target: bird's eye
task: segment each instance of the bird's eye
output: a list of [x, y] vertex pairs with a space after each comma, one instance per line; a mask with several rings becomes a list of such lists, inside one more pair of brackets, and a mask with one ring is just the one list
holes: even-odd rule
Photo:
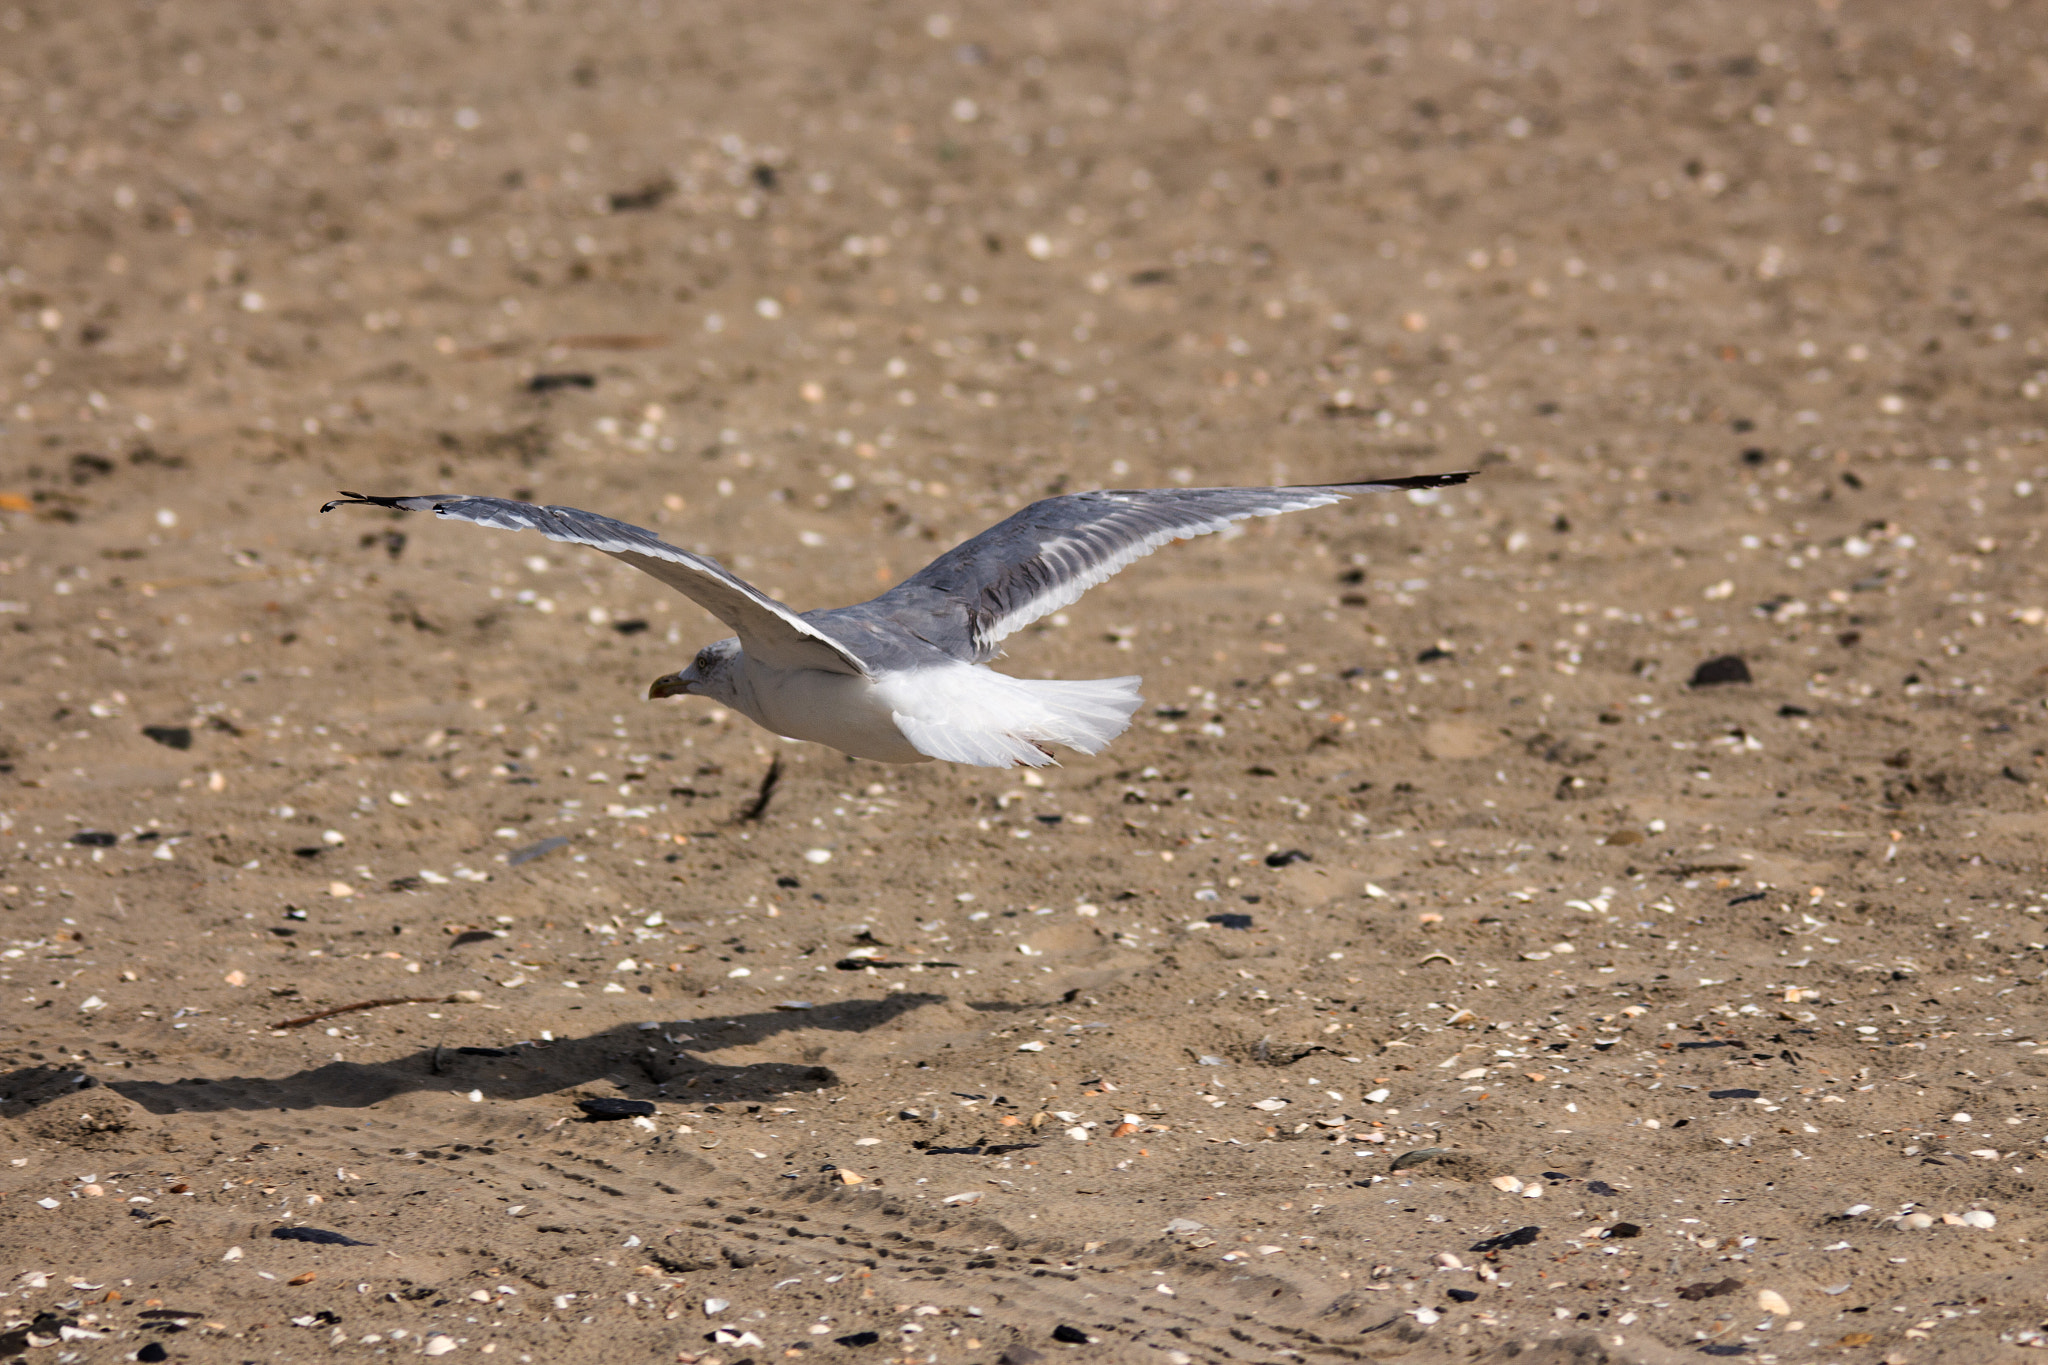
[[713, 661], [713, 656], [711, 651], [707, 649], [701, 651], [696, 657], [694, 666], [701, 673], [710, 671]]

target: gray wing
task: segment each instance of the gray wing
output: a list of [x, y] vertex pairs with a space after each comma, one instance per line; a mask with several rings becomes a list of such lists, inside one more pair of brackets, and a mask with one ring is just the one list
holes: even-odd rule
[[380, 497], [348, 493], [323, 505], [322, 513], [343, 505], [372, 505], [408, 511], [431, 511], [440, 517], [508, 530], [534, 529], [553, 541], [588, 546], [643, 571], [696, 601], [735, 632], [749, 656], [773, 667], [813, 669], [868, 677], [869, 667], [847, 647], [713, 561], [669, 544], [645, 529], [575, 508], [537, 505], [505, 499], [460, 495]]
[[1039, 501], [942, 555], [917, 574], [869, 603], [841, 610], [849, 617], [879, 615], [955, 657], [978, 663], [996, 657], [998, 643], [1013, 632], [1079, 599], [1087, 590], [1170, 541], [1221, 531], [1233, 521], [1333, 504], [1358, 493], [1459, 485], [1472, 476], [1470, 471], [1325, 486], [1091, 491]]

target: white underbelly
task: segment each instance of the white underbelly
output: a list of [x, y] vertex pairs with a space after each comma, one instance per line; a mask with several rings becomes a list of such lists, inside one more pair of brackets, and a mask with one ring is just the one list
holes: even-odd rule
[[783, 736], [820, 743], [857, 757], [893, 763], [927, 762], [931, 758], [911, 745], [892, 718], [892, 707], [879, 695], [873, 682], [862, 677], [807, 669], [767, 674], [765, 670], [752, 672], [751, 683], [758, 714], [753, 717], [766, 728]]

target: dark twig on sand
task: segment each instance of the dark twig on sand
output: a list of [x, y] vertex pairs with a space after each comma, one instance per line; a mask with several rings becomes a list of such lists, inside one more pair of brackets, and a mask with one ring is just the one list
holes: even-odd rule
[[334, 1016], [389, 1006], [417, 1003], [453, 1003], [456, 997], [398, 997], [374, 999], [333, 1008], [305, 1016], [279, 1022], [271, 1026], [275, 1029], [289, 1029], [306, 1026]]
[[780, 781], [782, 773], [782, 762], [779, 755], [773, 758], [754, 799], [739, 813], [738, 822], [751, 822], [760, 820], [765, 814]]

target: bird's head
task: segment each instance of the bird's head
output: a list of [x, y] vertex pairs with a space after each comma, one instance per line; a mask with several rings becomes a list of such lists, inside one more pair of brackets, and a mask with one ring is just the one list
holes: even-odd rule
[[737, 638], [729, 638], [706, 646], [700, 650], [691, 665], [683, 670], [658, 678], [650, 685], [648, 697], [654, 699], [683, 695], [705, 696], [732, 706], [737, 686], [741, 648]]

